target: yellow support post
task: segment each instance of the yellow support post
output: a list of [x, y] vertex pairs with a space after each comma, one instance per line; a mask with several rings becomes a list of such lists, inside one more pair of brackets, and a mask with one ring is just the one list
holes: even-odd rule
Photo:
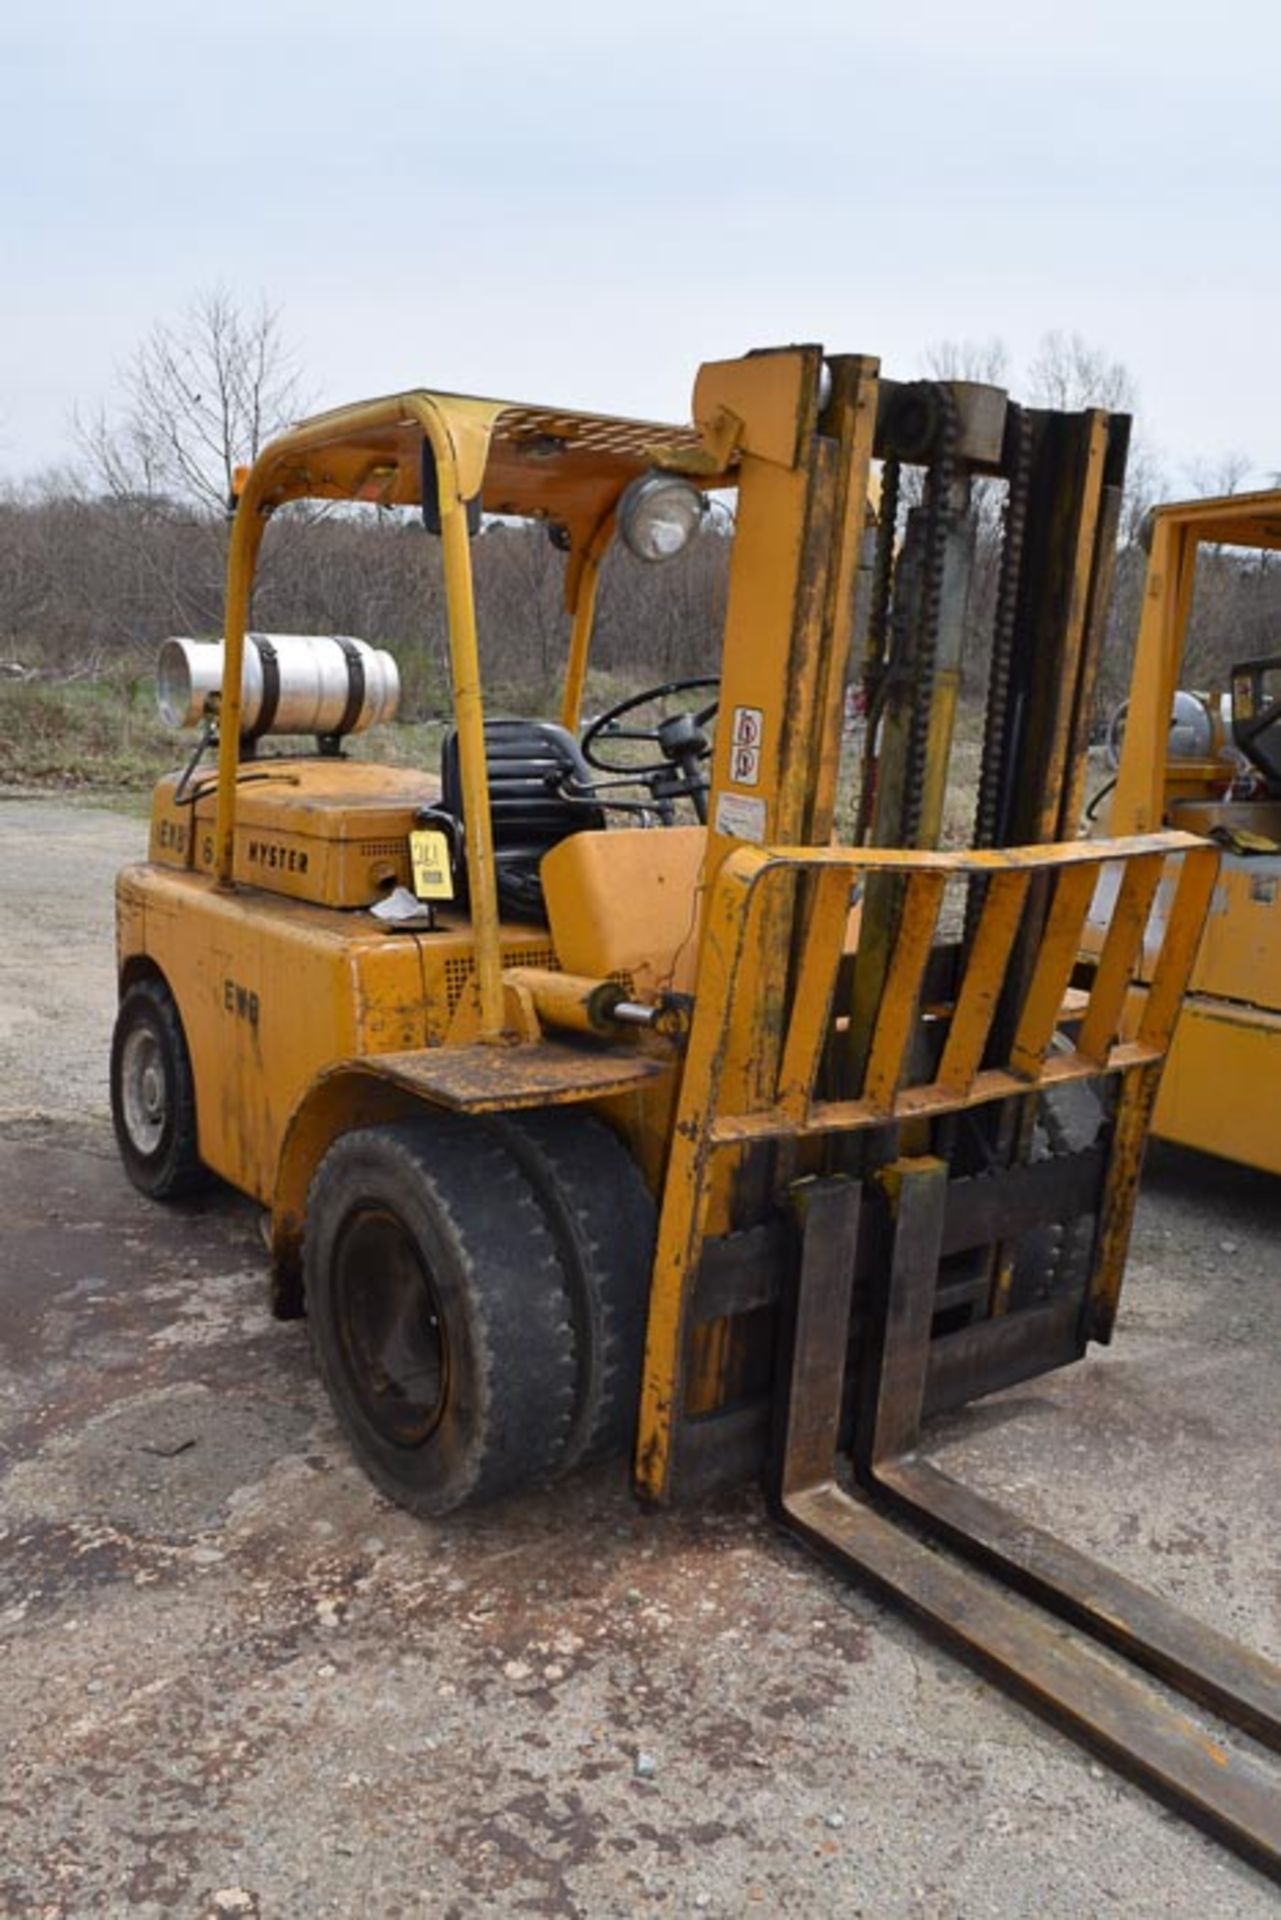
[[236, 790], [240, 749], [240, 720], [244, 648], [255, 563], [265, 527], [259, 470], [255, 468], [239, 501], [232, 528], [229, 550], [224, 625], [224, 664], [219, 709], [219, 751], [215, 833], [217, 887], [227, 892], [233, 888]]
[[580, 722], [587, 663], [594, 621], [596, 594], [599, 576], [599, 559], [589, 558], [585, 563], [571, 630], [570, 648], [562, 697], [561, 724], [571, 732], [576, 732]]
[[446, 487], [447, 464], [438, 455], [437, 466], [455, 720], [466, 830], [466, 857], [480, 1014], [479, 1037], [483, 1042], [500, 1039], [504, 1030], [502, 972], [496, 885], [486, 763], [485, 739], [469, 537], [464, 504], [458, 499], [456, 486]]

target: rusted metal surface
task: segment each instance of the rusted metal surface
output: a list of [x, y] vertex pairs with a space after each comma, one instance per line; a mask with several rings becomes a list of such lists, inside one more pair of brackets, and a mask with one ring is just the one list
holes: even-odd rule
[[1017, 871], [997, 874], [988, 879], [964, 980], [955, 1005], [937, 1075], [938, 1085], [950, 1093], [962, 1094], [973, 1082], [980, 1067], [999, 1002], [1001, 985], [1021, 925], [1031, 874]]
[[779, 1074], [777, 1104], [782, 1111], [797, 1120], [804, 1120], [828, 1032], [836, 980], [830, 965], [830, 953], [844, 942], [850, 911], [850, 878], [839, 866], [821, 873], [812, 887], [802, 933], [795, 993], [796, 1011], [789, 1026]]
[[[1037, 838], [1056, 840], [1075, 831], [1076, 823], [1064, 821], [1064, 804], [1073, 778], [1070, 748], [1081, 697], [1088, 713], [1092, 675], [1082, 675], [1091, 589], [1097, 564], [1109, 417], [1097, 409], [1071, 420], [1048, 421], [1048, 438], [1076, 437], [1075, 462], [1064, 462], [1064, 497], [1054, 503], [1058, 511], [1041, 515], [1034, 530], [1045, 535], [1044, 564], [1057, 589], [1048, 596], [1046, 615], [1056, 643], [1051, 651], [1045, 630], [1037, 636], [1039, 648], [1024, 650], [1025, 669], [1031, 672], [1032, 715], [1029, 723], [1042, 773], [1035, 787], [1041, 807]], [[1057, 672], [1039, 673], [1039, 660], [1054, 659]]]
[[1111, 1154], [1099, 1236], [1091, 1284], [1088, 1323], [1091, 1337], [1105, 1343], [1110, 1340], [1115, 1323], [1153, 1103], [1159, 1083], [1159, 1061], [1127, 1076], [1120, 1092], [1113, 1127]]
[[947, 1165], [939, 1159], [897, 1161], [878, 1176], [889, 1198], [892, 1237], [884, 1295], [874, 1406], [870, 1418], [870, 1459], [893, 1457], [915, 1444], [920, 1425], [929, 1364], [931, 1326], [946, 1201]]
[[[888, 1502], [1029, 1597], [1263, 1741], [1281, 1748], [1281, 1671], [916, 1458], [931, 1366], [939, 1252], [943, 1241], [946, 1166], [935, 1160], [903, 1160], [882, 1171], [893, 1235], [887, 1260], [860, 1278], [858, 1404], [854, 1426], [854, 1471], [866, 1492], [853, 1495], [836, 1482], [842, 1406], [837, 1379], [851, 1320], [852, 1251], [844, 1274], [831, 1272], [832, 1252], [803, 1250], [799, 1287], [787, 1301], [791, 1364], [784, 1378], [780, 1429], [786, 1439], [773, 1464], [774, 1494], [782, 1518], [810, 1544], [904, 1607], [966, 1659], [1274, 1878], [1281, 1879], [1281, 1792], [1274, 1774], [1190, 1721], [1139, 1677], [1106, 1660], [1087, 1643], [902, 1529], [878, 1507]], [[1019, 1316], [974, 1330], [1000, 1337]], [[808, 1242], [815, 1221], [803, 1216]]]
[[498, 1047], [482, 1045], [380, 1055], [360, 1063], [361, 1072], [385, 1077], [398, 1086], [442, 1107], [474, 1113], [587, 1101], [644, 1088], [671, 1071], [670, 1062], [628, 1047], [546, 1040], [532, 1046]]
[[[1281, 1672], [914, 1458], [928, 1375], [946, 1170], [941, 1162], [905, 1161], [883, 1172], [894, 1223], [894, 1242], [879, 1299], [857, 1320], [872, 1348], [858, 1371], [868, 1403], [858, 1408], [854, 1464], [868, 1494], [853, 1495], [836, 1483], [843, 1359], [851, 1311], [852, 1245], [805, 1248], [798, 1289], [789, 1301], [790, 1366], [785, 1377], [781, 1418], [784, 1441], [772, 1467], [776, 1502], [783, 1520], [811, 1545], [908, 1610], [956, 1652], [1260, 1868], [1281, 1879], [1281, 1796], [1276, 1779], [1252, 1759], [1221, 1744], [1137, 1678], [929, 1544], [908, 1535], [871, 1503], [886, 1498], [1049, 1608], [1273, 1745], [1281, 1743]], [[804, 1217], [807, 1242], [816, 1238], [821, 1215]]]
[[[947, 1182], [940, 1254], [944, 1257], [988, 1244], [1002, 1232], [1014, 1239], [1042, 1226], [1098, 1211], [1107, 1159], [1101, 1146], [973, 1178], [952, 1178]], [[758, 1226], [704, 1239], [689, 1309], [694, 1325], [776, 1304], [786, 1287], [794, 1263], [795, 1235], [779, 1217]], [[997, 1328], [987, 1323], [933, 1340], [925, 1407], [955, 1403], [951, 1392], [941, 1398], [938, 1380], [961, 1366], [962, 1347], [997, 1346]], [[868, 1231], [857, 1238], [857, 1272], [863, 1280], [873, 1274], [883, 1254], [875, 1233]], [[1001, 1342], [1008, 1347], [1045, 1346], [1045, 1340], [1012, 1323], [1002, 1331]], [[1068, 1334], [1079, 1320], [1079, 1304], [1067, 1303], [1051, 1310]], [[971, 1368], [969, 1390], [954, 1397], [968, 1400], [993, 1387], [980, 1385], [980, 1371]], [[1024, 1375], [1002, 1366], [1000, 1385]], [[971, 1280], [959, 1284], [977, 1293], [983, 1283]]]
[[1059, 835], [1070, 839], [1080, 830], [1086, 799], [1090, 744], [1096, 707], [1098, 673], [1108, 621], [1117, 554], [1122, 543], [1118, 538], [1132, 423], [1127, 416], [1112, 414], [1108, 419], [1101, 494], [1097, 519], [1093, 562], [1066, 761], [1066, 777], [1060, 815]]
[[786, 1498], [786, 1520], [803, 1540], [912, 1615], [956, 1653], [1272, 1877], [1281, 1879], [1281, 1800], [1275, 1778], [1250, 1759], [1222, 1745], [1142, 1683], [969, 1570], [910, 1536], [863, 1500], [845, 1492], [828, 1480]]
[[1126, 998], [1139, 963], [1147, 923], [1160, 880], [1163, 863], [1155, 856], [1131, 861], [1125, 870], [1091, 990], [1089, 1003], [1077, 1038], [1078, 1050], [1088, 1057], [1103, 1060], [1119, 1033]]
[[1053, 898], [1010, 1053], [1010, 1063], [1015, 1072], [1035, 1080], [1038, 1076], [1060, 1019], [1064, 999], [1076, 962], [1085, 919], [1097, 884], [1098, 872], [1080, 866], [1066, 869], [1057, 876]]
[[692, 1304], [692, 1317], [695, 1325], [773, 1304], [778, 1297], [782, 1275], [786, 1272], [791, 1253], [790, 1238], [782, 1221], [772, 1221], [756, 1227], [705, 1240], [696, 1279]]
[[[1009, 1583], [1127, 1656], [1267, 1745], [1281, 1752], [1281, 1669], [1154, 1594], [920, 1460], [901, 1460], [877, 1466], [877, 1485], [918, 1518], [945, 1534], [964, 1554], [997, 1571]], [[1273, 1788], [1281, 1802], [1281, 1781]]]
[[[1103, 1073], [1154, 1086], [1179, 991], [1192, 960], [1217, 866], [1217, 851], [1191, 836], [1170, 834], [1127, 840], [960, 853], [900, 852], [882, 849], [741, 847], [722, 861], [706, 912], [699, 986], [666, 1178], [651, 1299], [637, 1459], [640, 1487], [653, 1498], [666, 1498], [675, 1482], [674, 1439], [685, 1403], [692, 1285], [705, 1235], [720, 1228], [710, 1217], [715, 1154], [756, 1142], [803, 1140], [957, 1112]], [[1103, 1059], [1086, 1057], [1059, 1029], [1081, 924], [1103, 869], [1136, 861], [1180, 862], [1177, 896], [1151, 989], [1159, 1004], [1134, 1041], [1116, 1041]], [[906, 878], [905, 902], [885, 991], [871, 1018], [865, 1080], [846, 1101], [820, 1097], [820, 1034], [840, 1009], [834, 997], [845, 966], [842, 897], [875, 875]], [[954, 876], [1003, 882], [990, 889], [983, 916], [993, 931], [970, 947], [951, 1005], [928, 1009], [941, 1043], [919, 1066], [912, 1042], [924, 1018], [921, 1005], [943, 886]], [[1114, 1299], [1128, 1234], [1144, 1134], [1144, 1102], [1123, 1095], [1103, 1220], [1101, 1300]], [[1024, 1001], [1015, 1007], [1006, 1059], [993, 1061], [985, 1031], [1003, 991], [1021, 893], [1006, 881], [1043, 875], [1059, 883], [1039, 947], [1032, 948]], [[780, 997], [794, 951], [801, 955], [787, 1009]], [[960, 1038], [949, 1054], [944, 1022], [961, 1022]], [[1071, 1020], [1090, 1019], [1090, 1003], [1075, 998]], [[1112, 973], [1101, 984], [1111, 1000]]]
[[1102, 1186], [1107, 1156], [1096, 1146], [1068, 1156], [1058, 1156], [978, 1177], [954, 1178], [949, 1182], [946, 1213], [940, 1251], [943, 1256], [990, 1243], [999, 1233], [1014, 1238], [1032, 1228], [1058, 1218], [1095, 1211]]
[[[1028, 1307], [978, 1320], [931, 1341], [922, 1408], [923, 1416], [969, 1404], [976, 1399], [1067, 1365], [1080, 1358], [1085, 1349], [1079, 1299], [1074, 1296], [1039, 1307]], [[1071, 1204], [1065, 1202], [1059, 1217], [1071, 1217]], [[936, 1302], [941, 1311], [946, 1301], [941, 1289]]]
[[768, 1445], [771, 1416], [769, 1405], [759, 1399], [746, 1404], [714, 1410], [689, 1420], [682, 1434], [681, 1505], [687, 1506], [711, 1495], [742, 1487], [757, 1476]]
[[[865, 1099], [812, 1102], [807, 1119], [789, 1129], [775, 1106], [717, 1119], [712, 1126], [712, 1144], [720, 1146], [791, 1136], [802, 1140], [839, 1132], [855, 1132], [883, 1125], [887, 1120], [908, 1121], [968, 1110], [1028, 1092], [1028, 1080], [1005, 1069], [986, 1069], [977, 1074], [964, 1094], [939, 1098], [934, 1084], [904, 1087], [888, 1112]], [[1036, 1084], [1046, 1090], [1070, 1081], [1093, 1078], [1101, 1069], [1072, 1050], [1048, 1058]], [[1160, 1063], [1161, 1056], [1151, 1047], [1123, 1041], [1112, 1050], [1106, 1071], [1126, 1074], [1132, 1069]]]
[[781, 1500], [830, 1476], [845, 1389], [847, 1339], [862, 1200], [861, 1183], [840, 1176], [815, 1182], [797, 1190], [803, 1239], [800, 1268], [781, 1331], [778, 1359], [779, 1378], [790, 1381], [790, 1389], [780, 1395], [775, 1482]]
[[837, 441], [838, 451], [834, 524], [838, 532], [834, 560], [826, 569], [819, 655], [819, 682], [812, 780], [799, 838], [820, 845], [830, 838], [835, 814], [844, 714], [844, 692], [853, 637], [855, 598], [854, 586], [867, 516], [868, 481], [879, 393], [879, 363], [868, 356], [832, 355], [825, 362], [832, 386], [820, 429]]
[[892, 1113], [904, 1077], [907, 1055], [919, 1008], [922, 982], [933, 940], [946, 877], [944, 871], [915, 871], [907, 875], [889, 971], [891, 984], [880, 1004], [873, 1024], [862, 1097], [874, 1114], [883, 1118]]

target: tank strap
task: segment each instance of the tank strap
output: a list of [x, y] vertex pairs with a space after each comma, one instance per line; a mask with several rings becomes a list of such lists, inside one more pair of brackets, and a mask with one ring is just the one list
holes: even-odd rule
[[279, 705], [281, 689], [281, 679], [278, 653], [270, 638], [251, 632], [247, 637], [251, 640], [259, 656], [262, 678], [262, 700], [253, 726], [244, 730], [245, 737], [257, 739], [269, 733], [274, 723]]
[[346, 658], [348, 677], [348, 698], [341, 717], [332, 732], [343, 737], [355, 727], [364, 706], [366, 694], [366, 678], [363, 655], [356, 643], [347, 636], [331, 636]]

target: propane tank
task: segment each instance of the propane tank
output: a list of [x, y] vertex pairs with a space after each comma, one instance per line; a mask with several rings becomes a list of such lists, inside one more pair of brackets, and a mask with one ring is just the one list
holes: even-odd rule
[[[1231, 701], [1229, 694], [1212, 694], [1180, 689], [1174, 695], [1165, 749], [1166, 761], [1222, 761], [1230, 771], [1242, 762], [1242, 756], [1233, 748]], [[1127, 698], [1114, 710], [1108, 728], [1106, 747], [1109, 764], [1114, 772], [1119, 766], [1129, 703]]]
[[1175, 693], [1166, 750], [1168, 759], [1204, 760], [1222, 757], [1231, 744], [1231, 712], [1230, 697], [1180, 689]]
[[[270, 634], [246, 633], [242, 667], [241, 736], [253, 740], [269, 734], [304, 734], [337, 738], [394, 718], [400, 696], [398, 669], [391, 654], [352, 637]], [[162, 724], [175, 729], [194, 725], [215, 708], [223, 677], [224, 644], [174, 637], [162, 642], [157, 663], [157, 703]]]

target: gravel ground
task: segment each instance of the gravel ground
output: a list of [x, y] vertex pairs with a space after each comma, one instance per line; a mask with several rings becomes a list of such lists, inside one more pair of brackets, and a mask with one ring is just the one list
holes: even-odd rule
[[[0, 1913], [16, 1915], [549, 1915], [1030, 1916], [1275, 1915], [1276, 1890], [955, 1664], [864, 1594], [817, 1567], [769, 1524], [754, 1493], [690, 1513], [649, 1517], [634, 1507], [621, 1468], [578, 1478], [553, 1493], [435, 1526], [413, 1522], [379, 1498], [349, 1464], [310, 1371], [303, 1328], [270, 1320], [255, 1211], [226, 1191], [183, 1211], [148, 1207], [118, 1173], [106, 1120], [105, 1056], [112, 1009], [111, 875], [142, 848], [140, 821], [48, 800], [0, 802], [0, 1181], [6, 1229], [0, 1249]], [[1118, 1344], [1080, 1368], [986, 1402], [947, 1423], [938, 1455], [969, 1478], [1274, 1657], [1281, 1656], [1279, 1185], [1262, 1177], [1164, 1149], [1149, 1166]]]

